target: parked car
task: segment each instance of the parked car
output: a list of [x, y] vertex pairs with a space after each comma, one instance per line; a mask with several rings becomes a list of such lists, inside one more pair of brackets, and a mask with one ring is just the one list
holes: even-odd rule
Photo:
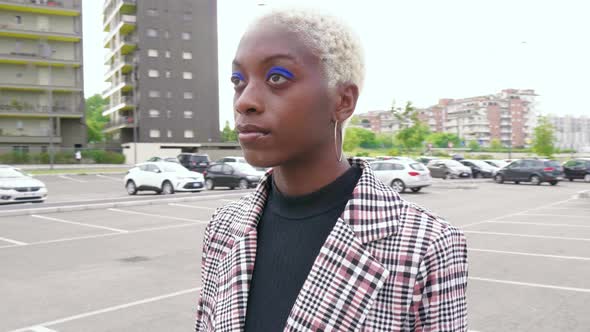
[[497, 168], [502, 168], [509, 164], [509, 163], [503, 160], [484, 160], [484, 162], [488, 163], [488, 164]]
[[586, 182], [590, 182], [590, 158], [578, 158], [580, 159], [569, 160], [563, 164], [564, 173], [564, 177], [572, 181], [575, 179], [582, 179]]
[[481, 160], [470, 160], [465, 159], [458, 161], [462, 164], [470, 168], [472, 172], [472, 176], [475, 178], [491, 178], [495, 175], [499, 168], [493, 166]]
[[188, 170], [197, 172], [202, 173], [209, 167], [211, 162], [207, 154], [187, 153], [180, 153], [177, 157], [181, 165], [188, 169]]
[[227, 157], [221, 158], [221, 159], [217, 161], [217, 163], [232, 162], [244, 163], [247, 164], [247, 162], [245, 158], [243, 157], [229, 156]]
[[382, 161], [375, 161], [370, 164], [374, 172], [376, 177], [384, 183], [391, 186], [396, 192], [403, 192], [408, 188], [413, 192], [418, 192], [423, 188], [431, 185], [432, 183], [430, 175], [425, 166], [415, 161], [399, 160], [384, 160]]
[[244, 163], [229, 162], [227, 163], [217, 163], [210, 166], [205, 173], [205, 181], [207, 190], [212, 190], [216, 187], [228, 187], [232, 189], [238, 188], [243, 189], [247, 189], [256, 186], [265, 173], [256, 169], [251, 165]]
[[513, 162], [498, 171], [494, 178], [497, 183], [503, 183], [506, 181], [510, 181], [518, 184], [521, 182], [531, 182], [532, 184], [539, 185], [544, 182], [548, 182], [552, 185], [556, 185], [560, 181], [564, 179], [563, 169], [557, 161], [544, 159], [520, 159]]
[[128, 171], [124, 179], [124, 184], [128, 194], [133, 195], [140, 191], [154, 191], [160, 194], [172, 194], [177, 191], [198, 192], [204, 190], [204, 178], [202, 174], [191, 172], [180, 164], [168, 162], [145, 162], [137, 165]]
[[432, 160], [436, 160], [440, 159], [440, 158], [429, 156], [422, 156], [417, 158], [416, 157], [416, 162], [417, 161], [425, 165], [428, 165]]
[[432, 160], [427, 166], [430, 171], [433, 178], [451, 179], [458, 178], [468, 178], [472, 177], [472, 170], [468, 167], [455, 160], [443, 159], [437, 160]]
[[40, 203], [46, 200], [48, 192], [45, 184], [37, 179], [33, 178], [33, 176], [20, 170], [20, 169], [9, 166], [0, 166], [0, 204], [27, 202]]
[[393, 160], [398, 160], [412, 162], [416, 162], [416, 160], [412, 158], [403, 156], [397, 156], [390, 158]]
[[153, 157], [149, 159], [148, 158], [147, 162], [154, 162], [163, 161], [170, 162], [179, 163], [179, 161], [177, 158], [173, 157]]

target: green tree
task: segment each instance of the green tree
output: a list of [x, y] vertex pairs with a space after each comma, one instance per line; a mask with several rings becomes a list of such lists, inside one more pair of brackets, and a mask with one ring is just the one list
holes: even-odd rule
[[361, 147], [370, 149], [375, 148], [378, 146], [375, 133], [370, 130], [362, 128], [354, 127], [347, 127], [345, 134], [344, 145], [349, 149], [344, 151], [351, 151], [355, 148]]
[[426, 140], [428, 143], [432, 143], [434, 147], [441, 148], [447, 148], [450, 141], [454, 147], [458, 147], [461, 143], [461, 139], [456, 134], [444, 132], [438, 132], [436, 133], [429, 134]]
[[352, 151], [360, 146], [360, 142], [361, 140], [357, 133], [356, 128], [348, 127], [345, 132], [343, 144], [343, 150], [347, 152], [351, 152]]
[[472, 151], [479, 151], [480, 149], [481, 148], [479, 143], [475, 140], [472, 140], [468, 142], [468, 148]]
[[493, 150], [499, 150], [503, 148], [501, 141], [497, 138], [495, 138], [490, 141], [490, 148]]
[[108, 103], [108, 100], [103, 98], [100, 95], [96, 94], [86, 99], [85, 104], [85, 112], [87, 128], [88, 138], [88, 142], [91, 143], [101, 142], [105, 139], [105, 135], [102, 131], [109, 120], [109, 117], [101, 115]]
[[226, 121], [223, 129], [221, 133], [221, 138], [222, 142], [237, 142], [237, 134], [236, 130], [231, 128], [229, 122], [230, 121]]
[[534, 129], [533, 139], [532, 146], [532, 150], [539, 155], [544, 156], [551, 157], [555, 151], [554, 140], [554, 129], [552, 125], [546, 117], [540, 117], [538, 124]]
[[359, 117], [357, 116], [359, 115], [354, 115], [351, 117], [350, 124], [353, 125], [360, 125], [361, 123], [361, 121]]
[[404, 107], [395, 107], [395, 101], [390, 110], [391, 114], [398, 122], [401, 128], [394, 136], [394, 140], [398, 142], [403, 148], [407, 150], [421, 147], [430, 132], [429, 127], [420, 120], [418, 114], [417, 110], [413, 107], [412, 103], [408, 101]]

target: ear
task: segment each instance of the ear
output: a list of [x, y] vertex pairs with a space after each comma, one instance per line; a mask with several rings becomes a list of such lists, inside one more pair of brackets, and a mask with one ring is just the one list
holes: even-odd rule
[[347, 83], [346, 84], [342, 84], [337, 87], [337, 101], [336, 106], [334, 110], [333, 117], [334, 120], [340, 123], [344, 122], [347, 119], [352, 116], [356, 107], [357, 102], [359, 95], [359, 90], [357, 84]]

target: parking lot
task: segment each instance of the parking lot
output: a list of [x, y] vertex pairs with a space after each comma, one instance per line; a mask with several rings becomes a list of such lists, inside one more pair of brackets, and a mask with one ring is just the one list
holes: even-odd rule
[[[88, 205], [91, 209], [80, 211], [27, 213], [0, 217], [0, 294], [3, 304], [0, 308], [0, 331], [192, 331], [195, 305], [200, 285], [199, 266], [203, 232], [211, 214], [215, 208], [239, 197], [246, 192], [224, 190], [167, 196], [144, 194], [137, 197], [127, 197], [121, 181], [122, 175], [87, 176], [41, 177], [50, 190], [50, 199], [44, 204], [0, 207], [0, 212], [51, 206]], [[404, 193], [404, 197], [428, 208], [464, 230], [468, 239], [470, 264], [468, 292], [470, 331], [586, 331], [590, 323], [587, 306], [590, 300], [590, 198], [576, 198], [577, 193], [590, 189], [590, 184], [581, 182], [563, 182], [556, 186], [497, 184], [490, 181], [460, 182], [437, 181], [434, 186], [419, 193]], [[119, 207], [97, 206], [105, 202], [134, 202], [148, 199], [151, 204]]]

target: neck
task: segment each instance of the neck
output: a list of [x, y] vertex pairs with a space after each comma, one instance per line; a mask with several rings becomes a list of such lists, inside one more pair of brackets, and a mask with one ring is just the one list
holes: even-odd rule
[[338, 161], [333, 150], [329, 152], [323, 151], [316, 157], [312, 155], [302, 160], [288, 162], [274, 168], [273, 173], [273, 177], [275, 184], [281, 193], [287, 196], [299, 196], [308, 194], [316, 191], [331, 183], [348, 170], [350, 166], [347, 160], [343, 157], [341, 161]]

